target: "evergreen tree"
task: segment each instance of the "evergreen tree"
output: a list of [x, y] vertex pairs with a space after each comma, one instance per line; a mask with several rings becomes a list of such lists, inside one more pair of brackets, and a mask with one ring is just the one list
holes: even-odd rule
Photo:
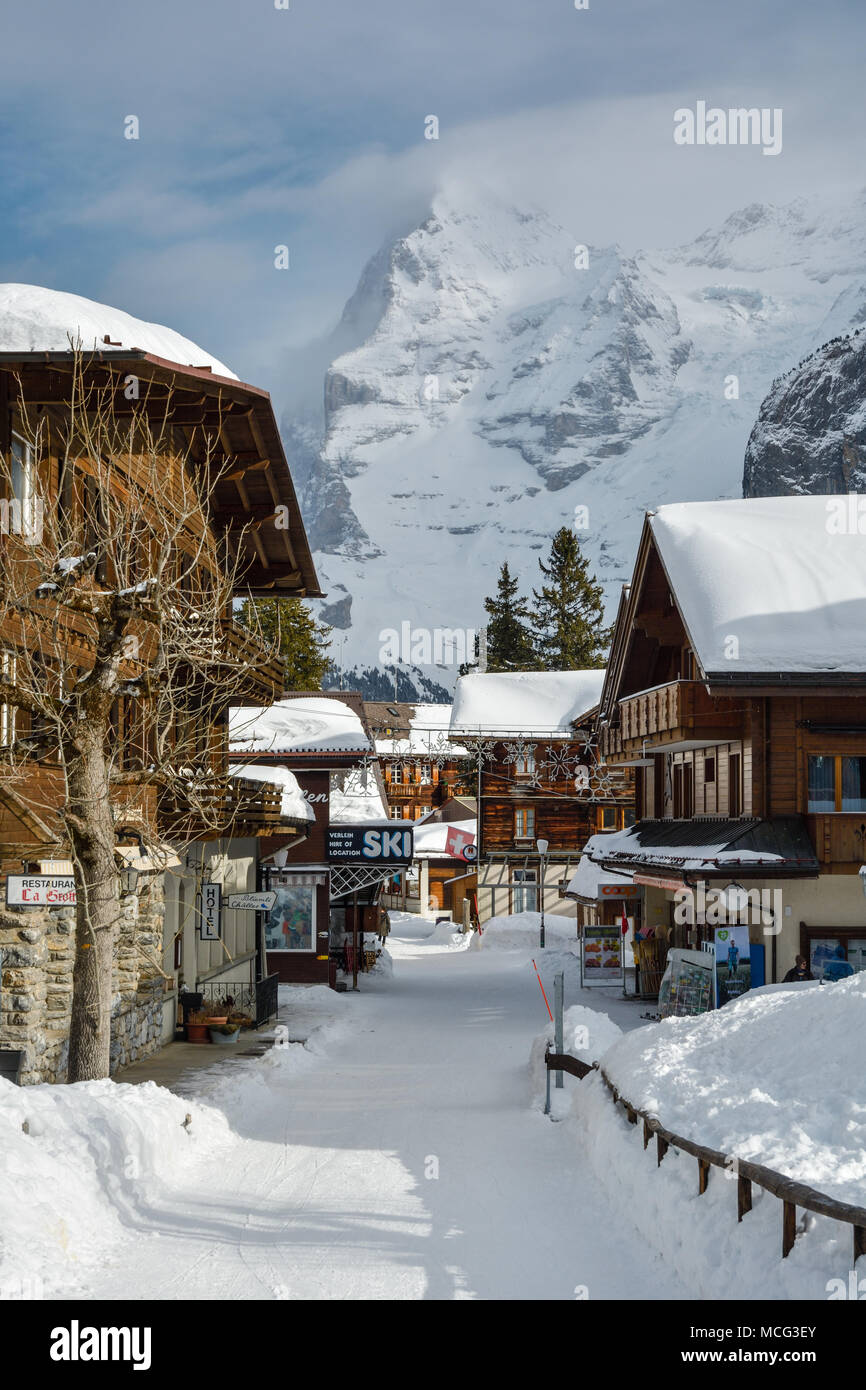
[[539, 566], [546, 581], [539, 591], [533, 590], [536, 606], [534, 621], [535, 639], [543, 660], [543, 668], [549, 670], [593, 669], [604, 666], [612, 629], [604, 626], [602, 589], [588, 569], [588, 560], [581, 555], [578, 538], [570, 528], [564, 526], [554, 536], [547, 564], [539, 559]]
[[507, 561], [502, 564], [495, 596], [484, 599], [484, 607], [488, 615], [486, 635], [487, 670], [492, 672], [538, 670], [540, 665], [539, 653], [533, 640], [530, 624], [530, 613], [526, 602], [518, 593], [518, 580], [511, 575]]
[[305, 690], [320, 689], [330, 666], [328, 655], [330, 628], [318, 622], [306, 604], [301, 599], [276, 597], [244, 601], [238, 614], [239, 621], [248, 628], [260, 632], [266, 642], [278, 650], [284, 661], [286, 690]]

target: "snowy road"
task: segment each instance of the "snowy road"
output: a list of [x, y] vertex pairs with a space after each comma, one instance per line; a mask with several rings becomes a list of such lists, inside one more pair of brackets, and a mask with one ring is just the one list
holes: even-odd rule
[[395, 965], [393, 978], [363, 977], [358, 996], [327, 996], [326, 1007], [346, 1015], [313, 1057], [292, 1047], [286, 1066], [242, 1062], [247, 1085], [234, 1080], [202, 1098], [225, 1109], [236, 1136], [136, 1211], [135, 1229], [88, 1284], [92, 1297], [260, 1299], [573, 1299], [582, 1285], [590, 1298], [686, 1297], [674, 1270], [651, 1255], [622, 1210], [616, 1211], [584, 1166], [570, 1125], [553, 1123], [532, 1108], [527, 1064], [532, 1038], [544, 1029], [547, 1014], [525, 953], [451, 949], [422, 940], [431, 924], [401, 920], [389, 942]]

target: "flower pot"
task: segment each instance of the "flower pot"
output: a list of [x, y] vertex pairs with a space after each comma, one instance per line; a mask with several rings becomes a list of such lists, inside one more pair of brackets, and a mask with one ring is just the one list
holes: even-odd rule
[[187, 1022], [186, 1029], [186, 1038], [188, 1042], [193, 1043], [207, 1044], [209, 1041], [209, 1032], [208, 1025], [203, 1022], [194, 1023], [192, 1022]]
[[204, 1021], [207, 1027], [213, 1027], [226, 1024], [228, 1021], [227, 1015], [220, 1016], [209, 1016]]
[[228, 1034], [222, 1033], [218, 1027], [212, 1027], [210, 1030], [210, 1039], [213, 1044], [224, 1046], [236, 1044], [239, 1034], [239, 1030]]

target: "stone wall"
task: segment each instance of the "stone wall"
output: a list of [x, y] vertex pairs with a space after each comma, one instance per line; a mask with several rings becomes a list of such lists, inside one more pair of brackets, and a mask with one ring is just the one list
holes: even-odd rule
[[[26, 1052], [21, 1084], [66, 1081], [75, 939], [75, 907], [65, 906], [53, 908], [0, 908], [0, 954], [2, 961], [0, 1004], [0, 1047]], [[122, 900], [123, 915], [116, 940], [112, 1006], [111, 1071], [158, 1049], [161, 1045], [164, 990], [168, 986], [156, 967], [161, 960], [164, 910], [163, 874], [142, 876], [138, 895]]]

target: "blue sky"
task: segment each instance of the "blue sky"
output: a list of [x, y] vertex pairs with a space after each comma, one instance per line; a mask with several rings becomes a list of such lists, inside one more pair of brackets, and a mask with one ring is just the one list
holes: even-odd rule
[[[618, 241], [628, 248], [686, 240], [744, 203], [856, 188], [865, 181], [862, 156], [866, 109], [861, 71], [866, 11], [860, 0], [729, 0], [591, 0], [588, 11], [575, 11], [572, 0], [290, 0], [290, 10], [276, 10], [272, 0], [158, 0], [135, 6], [98, 0], [6, 0], [0, 67], [0, 278], [64, 288], [170, 324], [283, 400], [300, 345], [332, 328], [366, 260], [385, 238], [414, 225], [442, 180], [542, 204], [586, 242]], [[784, 153], [772, 160], [756, 149], [716, 150], [712, 162], [672, 145], [672, 110], [698, 101], [784, 108]], [[289, 244], [292, 270], [273, 270], [273, 247]], [[125, 140], [122, 123], [132, 113], [140, 119], [140, 140]], [[440, 117], [440, 141], [422, 138], [427, 114]]]

